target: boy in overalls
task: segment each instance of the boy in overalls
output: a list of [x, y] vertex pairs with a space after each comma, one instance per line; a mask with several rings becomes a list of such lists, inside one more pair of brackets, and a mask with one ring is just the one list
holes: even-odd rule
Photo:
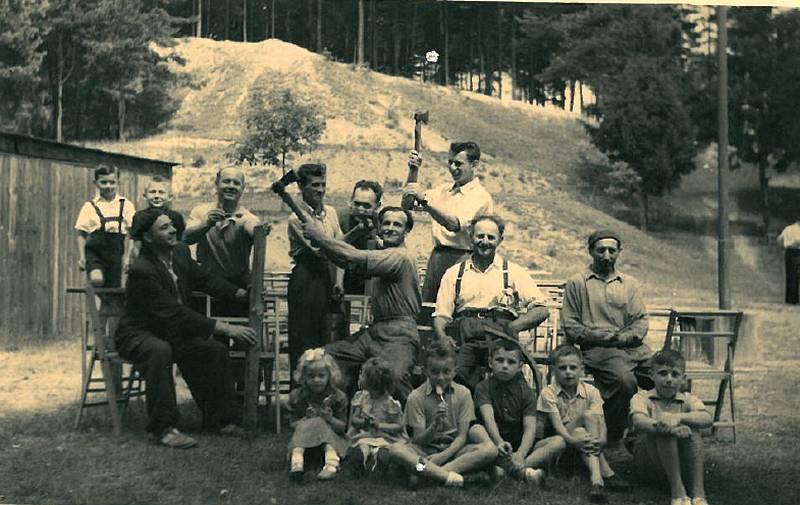
[[129, 245], [126, 235], [135, 211], [134, 205], [123, 197], [117, 195], [117, 172], [115, 168], [100, 164], [94, 171], [94, 183], [98, 190], [98, 195], [83, 205], [76, 221], [75, 228], [78, 233], [79, 259], [79, 266], [88, 272], [90, 282], [96, 287], [121, 287], [122, 273], [123, 264], [127, 264]]

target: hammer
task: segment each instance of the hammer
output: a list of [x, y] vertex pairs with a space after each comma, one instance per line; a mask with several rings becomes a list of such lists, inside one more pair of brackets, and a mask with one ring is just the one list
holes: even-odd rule
[[272, 191], [278, 195], [289, 207], [303, 224], [307, 221], [306, 215], [299, 208], [292, 198], [286, 191], [286, 186], [300, 181], [295, 171], [290, 169], [278, 181], [274, 182], [271, 186]]
[[[419, 152], [421, 144], [422, 123], [428, 124], [429, 120], [429, 111], [416, 111], [413, 116], [415, 122], [414, 137], [414, 149]], [[406, 183], [413, 183], [418, 181], [418, 168], [409, 166], [409, 168]], [[413, 198], [408, 198], [404, 197], [401, 203], [401, 207], [408, 210], [413, 208], [415, 203]]]

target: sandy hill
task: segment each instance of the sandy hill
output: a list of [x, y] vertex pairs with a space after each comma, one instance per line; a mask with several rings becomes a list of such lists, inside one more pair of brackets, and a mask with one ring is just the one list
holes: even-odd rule
[[[454, 140], [475, 140], [482, 147], [484, 164], [480, 176], [510, 224], [503, 250], [513, 260], [561, 279], [588, 263], [583, 241], [592, 228], [607, 227], [619, 228], [627, 240], [621, 267], [646, 282], [649, 293], [662, 299], [690, 297], [713, 304], [714, 259], [708, 246], [685, 248], [682, 244], [654, 238], [583, 202], [589, 201], [572, 190], [576, 165], [603, 157], [592, 147], [577, 117], [561, 112], [495, 100], [481, 95], [356, 69], [276, 39], [255, 43], [222, 42], [205, 39], [181, 39], [175, 49], [187, 62], [174, 70], [184, 74], [188, 84], [180, 90], [183, 105], [161, 134], [123, 144], [111, 143], [97, 144], [100, 148], [182, 162], [175, 175], [176, 209], [185, 210], [212, 193], [213, 175], [233, 141], [240, 134], [245, 100], [252, 86], [289, 85], [300, 98], [318, 103], [327, 119], [327, 128], [319, 149], [307, 156], [290, 160], [295, 166], [307, 159], [322, 160], [329, 166], [329, 202], [344, 204], [355, 181], [364, 178], [379, 180], [387, 189], [386, 204], [399, 202], [399, 186], [406, 176], [406, 158], [413, 141], [413, 111], [429, 109], [432, 122], [423, 131], [424, 162], [420, 177], [423, 183], [434, 185], [449, 179], [445, 165], [447, 146]], [[270, 269], [288, 269], [285, 218], [267, 187], [279, 174], [277, 167], [250, 167], [246, 205], [269, 216], [276, 224], [268, 249]], [[410, 246], [422, 259], [430, 248], [429, 222], [423, 215], [410, 240]], [[770, 291], [769, 279], [746, 279], [747, 286], [760, 283], [760, 291]]]

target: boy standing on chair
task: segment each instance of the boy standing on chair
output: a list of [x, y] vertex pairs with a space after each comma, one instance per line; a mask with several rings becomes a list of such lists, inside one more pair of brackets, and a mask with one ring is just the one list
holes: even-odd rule
[[94, 171], [94, 183], [97, 189], [97, 195], [91, 200], [86, 202], [81, 209], [74, 227], [78, 234], [79, 267], [87, 271], [91, 284], [96, 287], [121, 287], [123, 266], [127, 265], [130, 248], [126, 233], [131, 224], [135, 209], [133, 204], [125, 198], [117, 194], [118, 173], [116, 168], [100, 164]]
[[[162, 209], [165, 214], [169, 216], [176, 231], [176, 238], [180, 241], [186, 227], [184, 218], [180, 213], [170, 208], [170, 204], [173, 198], [171, 190], [171, 183], [169, 179], [157, 175], [150, 180], [145, 188], [143, 196], [149, 208], [157, 208]], [[134, 263], [138, 256], [141, 248], [141, 242], [134, 239], [130, 259], [130, 264]]]
[[651, 361], [651, 377], [655, 385], [654, 389], [637, 393], [630, 401], [630, 417], [633, 428], [639, 436], [634, 443], [634, 460], [637, 473], [647, 480], [657, 476], [661, 481], [665, 477], [669, 484], [671, 495], [671, 505], [708, 505], [705, 494], [703, 473], [702, 442], [699, 430], [712, 426], [712, 417], [701, 400], [689, 393], [680, 391], [685, 379], [686, 360], [677, 351], [665, 350], [654, 354]]

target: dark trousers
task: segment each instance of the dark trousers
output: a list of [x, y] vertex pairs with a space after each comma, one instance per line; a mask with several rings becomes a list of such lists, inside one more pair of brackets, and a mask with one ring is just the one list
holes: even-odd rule
[[584, 349], [584, 360], [586, 371], [594, 377], [595, 384], [601, 393], [604, 401], [604, 413], [607, 426], [607, 437], [610, 442], [620, 440], [628, 424], [629, 408], [630, 400], [637, 391], [640, 384], [644, 389], [652, 389], [654, 386], [650, 378], [649, 351], [645, 352], [646, 346], [637, 348], [627, 349], [600, 347]]
[[800, 303], [800, 249], [787, 248], [785, 251], [785, 277], [786, 281], [785, 290], [785, 302], [788, 304], [796, 304]]
[[397, 319], [374, 323], [369, 327], [354, 334], [349, 339], [336, 341], [326, 346], [326, 351], [334, 357], [342, 372], [344, 381], [343, 388], [347, 392], [355, 386], [361, 365], [370, 357], [380, 357], [387, 361], [397, 379], [396, 398], [403, 403], [412, 389], [411, 374], [420, 345], [419, 336], [415, 320], [410, 317], [406, 319]]
[[467, 387], [473, 392], [478, 383], [483, 380], [488, 368], [488, 357], [489, 349], [493, 340], [503, 338], [510, 338], [505, 332], [505, 319], [500, 319], [469, 317], [462, 317], [455, 320], [448, 329], [448, 334], [452, 334], [459, 345], [456, 357], [456, 381]]
[[142, 332], [127, 337], [119, 343], [120, 355], [136, 364], [144, 373], [146, 385], [146, 404], [149, 418], [147, 428], [150, 433], [159, 434], [169, 427], [174, 427], [179, 420], [172, 367], [173, 363], [177, 364], [203, 416], [203, 428], [214, 430], [237, 420], [233, 386], [227, 348], [217, 340], [197, 338], [179, 340], [171, 344], [147, 332]]
[[459, 263], [464, 260], [470, 255], [470, 251], [461, 250], [448, 247], [438, 246], [432, 250], [428, 260], [425, 278], [421, 292], [423, 302], [435, 302], [438, 292], [442, 277], [448, 268]]
[[308, 253], [295, 258], [296, 263], [292, 270], [289, 280], [287, 297], [288, 307], [288, 332], [290, 368], [293, 373], [302, 354], [305, 350], [324, 346], [330, 339], [330, 333], [325, 326], [325, 315], [329, 311], [330, 299], [332, 289], [331, 272], [327, 261], [312, 254]]

